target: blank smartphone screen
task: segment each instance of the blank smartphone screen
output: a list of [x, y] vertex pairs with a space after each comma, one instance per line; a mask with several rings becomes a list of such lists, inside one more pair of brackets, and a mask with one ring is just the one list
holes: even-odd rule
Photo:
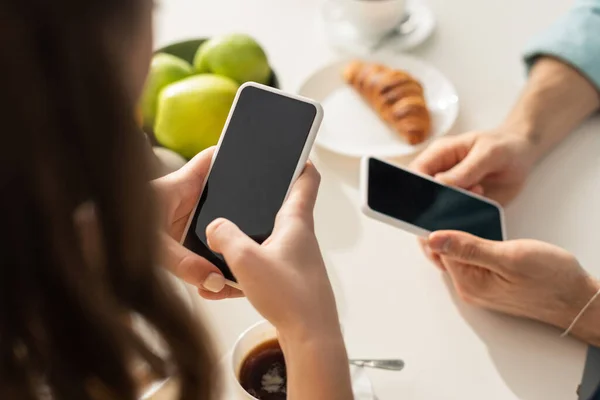
[[494, 205], [443, 185], [434, 182], [375, 159], [369, 159], [368, 194], [368, 206], [373, 210], [431, 232], [442, 230], [457, 230], [467, 232], [482, 238], [497, 241], [503, 240], [503, 234], [500, 210]]
[[219, 149], [184, 243], [185, 247], [206, 258], [218, 267], [227, 279], [235, 281], [234, 277], [221, 256], [210, 251], [206, 241], [206, 227], [217, 218], [223, 217], [233, 222], [244, 232], [258, 243], [265, 241], [272, 233], [275, 218], [284, 201], [316, 117], [317, 111], [315, 105], [250, 86], [241, 92]]

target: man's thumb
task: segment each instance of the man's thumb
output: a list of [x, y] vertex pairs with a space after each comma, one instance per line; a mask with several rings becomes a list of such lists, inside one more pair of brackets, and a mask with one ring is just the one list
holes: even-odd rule
[[485, 152], [474, 149], [459, 163], [449, 170], [440, 174], [436, 175], [436, 179], [446, 184], [459, 187], [464, 189], [468, 189], [481, 183], [485, 176], [489, 174], [491, 166], [487, 164], [491, 161]]
[[470, 264], [492, 269], [496, 269], [500, 266], [502, 259], [502, 252], [500, 248], [503, 242], [496, 242], [483, 239], [463, 232], [455, 231], [439, 231], [431, 234], [428, 239], [429, 246], [433, 252], [466, 264]]

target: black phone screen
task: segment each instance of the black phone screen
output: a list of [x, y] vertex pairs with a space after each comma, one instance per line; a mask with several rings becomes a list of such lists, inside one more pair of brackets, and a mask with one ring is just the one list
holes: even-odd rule
[[497, 241], [503, 240], [502, 218], [499, 208], [494, 205], [466, 194], [378, 160], [371, 158], [369, 162], [368, 191], [368, 205], [372, 210], [413, 225], [430, 232], [441, 230], [457, 230], [467, 232], [482, 238]]
[[212, 252], [206, 244], [206, 227], [217, 218], [222, 217], [234, 222], [241, 230], [257, 242], [262, 243], [271, 235], [276, 215], [283, 204], [317, 114], [317, 108], [312, 104], [248, 85], [241, 91], [231, 117], [184, 242], [185, 247], [209, 260], [222, 271], [226, 279], [236, 281], [221, 255]]

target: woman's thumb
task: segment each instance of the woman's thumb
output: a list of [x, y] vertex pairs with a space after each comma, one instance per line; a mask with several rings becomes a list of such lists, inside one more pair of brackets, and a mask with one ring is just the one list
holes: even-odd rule
[[221, 254], [236, 276], [241, 265], [253, 262], [251, 261], [257, 257], [261, 247], [253, 240], [244, 233], [232, 222], [222, 218], [214, 220], [207, 228], [206, 233], [209, 247], [215, 252]]

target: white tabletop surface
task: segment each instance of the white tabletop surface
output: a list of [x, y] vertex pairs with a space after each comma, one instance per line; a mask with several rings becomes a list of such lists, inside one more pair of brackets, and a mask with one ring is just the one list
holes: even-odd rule
[[[371, 371], [370, 375], [380, 400], [415, 399], [557, 400], [573, 399], [582, 373], [586, 347], [575, 340], [559, 338], [560, 331], [539, 324], [503, 316], [466, 305], [458, 300], [444, 278], [424, 257], [413, 236], [363, 217], [358, 209], [358, 161], [316, 149], [313, 158], [324, 177], [316, 211], [317, 230], [340, 302], [348, 350], [351, 357], [371, 358], [404, 358], [407, 369], [399, 373]], [[503, 118], [525, 81], [519, 54], [527, 40], [568, 9], [571, 0], [514, 0], [492, 1], [470, 0], [429, 0], [439, 25], [433, 37], [411, 53], [433, 64], [454, 82], [461, 100], [461, 111], [455, 132], [493, 127]], [[537, 168], [523, 193], [507, 210], [507, 224], [510, 238], [536, 238], [562, 246], [576, 254], [583, 265], [600, 275], [600, 255], [596, 229], [600, 224], [600, 123], [597, 118], [580, 129]], [[339, 57], [328, 45], [316, 22], [320, 0], [164, 0], [158, 5], [156, 37], [157, 46], [185, 38], [240, 31], [253, 35], [264, 45], [285, 89], [293, 91], [316, 68]], [[245, 299], [210, 303], [199, 300], [206, 314], [204, 322], [211, 326], [220, 354], [225, 354], [240, 333], [259, 318]]]

